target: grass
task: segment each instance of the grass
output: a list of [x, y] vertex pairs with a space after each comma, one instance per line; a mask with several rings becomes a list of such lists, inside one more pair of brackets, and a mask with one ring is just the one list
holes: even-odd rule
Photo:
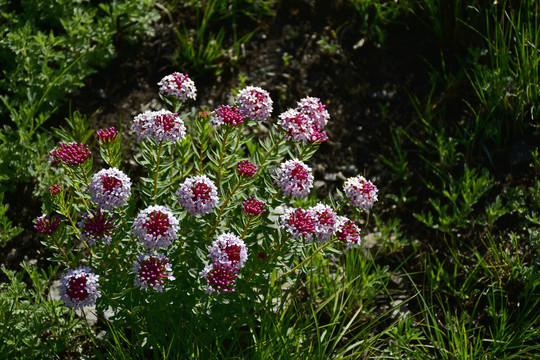
[[[406, 124], [389, 129], [390, 140], [380, 159], [390, 174], [386, 193], [363, 235], [374, 235], [375, 245], [328, 257], [314, 256], [301, 272], [268, 287], [261, 294], [261, 301], [247, 310], [238, 304], [223, 304], [220, 318], [209, 318], [203, 305], [175, 310], [181, 313], [183, 322], [172, 324], [165, 318], [149, 320], [153, 329], [122, 329], [104, 320], [106, 337], [100, 340], [72, 313], [66, 312], [60, 303], [47, 299], [46, 290], [56, 271], [40, 272], [25, 264], [17, 274], [7, 271], [0, 295], [1, 314], [0, 333], [7, 340], [0, 349], [0, 353], [50, 357], [57, 353], [78, 354], [74, 344], [82, 344], [96, 358], [130, 359], [135, 358], [184, 358], [323, 359], [333, 358], [422, 359], [535, 359], [540, 351], [540, 263], [538, 259], [540, 240], [540, 163], [538, 153], [538, 73], [540, 37], [539, 7], [535, 2], [447, 1], [352, 1], [360, 33], [381, 49], [396, 28], [406, 32], [406, 24], [417, 24], [440, 56], [423, 61], [431, 78], [426, 90], [409, 89], [410, 107], [415, 111]], [[236, 11], [225, 15], [224, 1], [212, 0], [193, 7], [193, 28], [187, 25], [177, 28], [178, 45], [175, 55], [177, 64], [220, 75], [224, 70], [226, 53], [241, 56], [242, 45], [250, 41], [253, 29], [241, 36], [235, 31], [238, 17], [274, 16], [271, 1], [256, 9], [253, 1], [234, 2]], [[50, 114], [39, 112], [40, 104], [56, 100], [47, 89], [26, 108], [10, 108], [15, 127], [23, 128], [29, 136], [50, 137], [40, 128]], [[21, 230], [11, 225], [3, 204], [0, 213], [2, 226], [1, 240], [15, 238]], [[527, 145], [518, 153], [524, 160], [505, 159], [521, 142]], [[10, 132], [2, 133], [2, 146], [7, 147], [18, 139]], [[138, 346], [144, 343], [152, 344], [152, 354]], [[175, 2], [162, 3], [173, 15]], [[183, 333], [184, 337], [167, 337], [168, 333]], [[230, 27], [215, 25], [224, 20]], [[25, 94], [20, 88], [14, 94]]]

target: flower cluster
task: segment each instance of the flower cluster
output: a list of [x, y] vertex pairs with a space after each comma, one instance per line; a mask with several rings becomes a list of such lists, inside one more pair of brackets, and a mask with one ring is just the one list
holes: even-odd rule
[[37, 223], [34, 227], [34, 228], [42, 234], [47, 235], [54, 233], [57, 229], [60, 223], [60, 217], [57, 215], [53, 217], [49, 217], [51, 216], [44, 214], [36, 219]]
[[353, 177], [346, 180], [344, 187], [344, 194], [348, 197], [351, 204], [352, 205], [359, 208], [370, 209], [372, 208], [374, 203], [378, 200], [377, 195], [378, 189], [373, 184], [373, 183], [367, 180], [363, 176], [359, 176]]
[[97, 290], [99, 278], [99, 276], [92, 273], [89, 267], [82, 266], [75, 269], [71, 269], [61, 278], [59, 290], [61, 298], [67, 306], [74, 308], [81, 308], [84, 306], [91, 306], [95, 304], [95, 300], [101, 296], [101, 292]]
[[218, 293], [218, 296], [222, 292], [234, 292], [235, 290], [233, 287], [235, 283], [235, 280], [238, 276], [238, 272], [237, 274], [238, 267], [229, 265], [217, 264], [209, 264], [205, 266], [204, 270], [200, 272], [201, 277], [206, 278], [207, 283], [207, 287], [206, 292], [211, 295], [214, 291]]
[[238, 268], [242, 268], [248, 256], [247, 253], [247, 248], [242, 239], [232, 233], [224, 233], [216, 237], [211, 247], [208, 247], [210, 258], [214, 264], [233, 265], [237, 266]]
[[163, 109], [158, 111], [151, 111], [149, 110], [136, 116], [133, 121], [132, 128], [136, 135], [138, 141], [142, 141], [148, 138], [150, 138], [158, 142], [170, 140], [171, 141], [179, 141], [185, 138], [186, 134], [186, 129], [183, 120], [179, 118], [178, 114]]
[[80, 229], [81, 236], [81, 240], [87, 242], [91, 246], [96, 244], [96, 240], [101, 240], [106, 244], [110, 244], [112, 238], [113, 230], [117, 227], [112, 223], [113, 217], [109, 218], [105, 212], [104, 212], [98, 207], [99, 209], [91, 211], [91, 214], [85, 214], [79, 223], [77, 224]]
[[126, 204], [131, 194], [131, 182], [128, 176], [120, 170], [113, 168], [104, 169], [93, 175], [91, 181], [89, 189], [92, 201], [100, 208], [110, 211]]
[[252, 177], [258, 171], [257, 166], [250, 161], [248, 160], [243, 160], [238, 162], [238, 174], [244, 177]]
[[161, 79], [161, 81], [157, 84], [160, 86], [159, 93], [166, 96], [170, 96], [181, 100], [185, 102], [189, 99], [196, 100], [196, 88], [194, 83], [187, 74], [185, 75], [181, 73], [175, 72], [172, 74], [168, 75]]
[[133, 269], [135, 276], [134, 285], [142, 289], [152, 288], [158, 292], [163, 292], [165, 280], [171, 281], [176, 279], [175, 278], [172, 273], [171, 265], [165, 255], [160, 253], [156, 254], [141, 254], [133, 264]]
[[338, 227], [336, 233], [336, 238], [340, 241], [346, 245], [347, 249], [349, 249], [360, 244], [360, 230], [354, 221], [342, 216], [338, 216]]
[[100, 129], [97, 131], [97, 135], [99, 139], [102, 143], [109, 144], [113, 142], [116, 138], [117, 137], [119, 132], [114, 128], [116, 127], [110, 127], [112, 128], [104, 129]]
[[207, 292], [211, 294], [215, 291], [219, 294], [222, 292], [234, 292], [233, 286], [236, 278], [238, 269], [242, 268], [247, 260], [248, 256], [247, 252], [247, 248], [243, 240], [232, 233], [224, 233], [217, 236], [212, 245], [208, 247], [210, 260], [211, 259], [212, 263], [207, 265], [200, 273], [201, 277], [206, 278], [207, 284]]
[[310, 192], [313, 185], [313, 181], [314, 179], [311, 168], [301, 161], [297, 159], [289, 160], [281, 164], [279, 168], [274, 169], [275, 181], [285, 195], [288, 195], [294, 198], [307, 196]]
[[293, 239], [299, 239], [302, 235], [306, 240], [310, 241], [316, 232], [316, 218], [311, 210], [305, 210], [301, 208], [286, 208], [283, 215], [279, 216], [281, 221], [279, 226], [291, 235]]
[[168, 247], [173, 241], [177, 239], [177, 233], [179, 229], [179, 222], [169, 209], [160, 205], [153, 205], [141, 211], [134, 221], [133, 235], [137, 237], [145, 249], [156, 249]]
[[212, 180], [205, 175], [198, 175], [196, 176], [187, 178], [177, 191], [178, 201], [192, 216], [209, 214], [217, 204], [218, 200], [217, 192], [217, 188]]
[[227, 125], [233, 127], [242, 124], [247, 117], [242, 111], [236, 107], [232, 107], [228, 105], [222, 105], [221, 107], [213, 111], [210, 119], [210, 123], [215, 126]]
[[268, 92], [258, 87], [248, 86], [239, 92], [236, 101], [239, 109], [245, 114], [255, 121], [262, 121], [268, 118], [271, 114], [273, 110], [273, 102]]
[[334, 210], [330, 206], [319, 203], [310, 209], [315, 219], [315, 233], [319, 241], [324, 242], [329, 241], [336, 232], [336, 228], [338, 225], [338, 216]]
[[245, 201], [243, 202], [242, 209], [244, 213], [250, 217], [252, 217], [260, 215], [267, 211], [263, 208], [265, 204], [263, 202], [251, 197], [250, 197]]
[[329, 114], [325, 107], [318, 98], [308, 97], [299, 101], [296, 109], [290, 109], [279, 115], [278, 123], [287, 133], [287, 137], [305, 143], [321, 143], [327, 140], [326, 133], [322, 130], [329, 120]]
[[50, 191], [51, 196], [55, 196], [59, 194], [62, 190], [62, 186], [59, 184], [53, 184], [49, 189], [49, 193]]
[[80, 165], [87, 161], [91, 156], [91, 152], [88, 145], [78, 144], [74, 142], [69, 144], [63, 143], [65, 142], [60, 142], [58, 146], [49, 152], [51, 161], [60, 162], [65, 165], [69, 166], [73, 166]]

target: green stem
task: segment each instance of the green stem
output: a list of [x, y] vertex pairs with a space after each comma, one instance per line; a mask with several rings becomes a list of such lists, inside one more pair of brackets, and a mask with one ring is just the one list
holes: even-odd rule
[[163, 141], [160, 141], [159, 144], [156, 162], [156, 166], [154, 176], [154, 195], [153, 200], [155, 206], [157, 202], [158, 182], [159, 170], [161, 155], [163, 145]]
[[253, 217], [249, 217], [248, 221], [243, 231], [241, 236], [240, 237], [241, 239], [245, 239], [244, 238], [246, 234], [250, 224], [251, 224]]
[[305, 264], [305, 263], [309, 261], [316, 255], [321, 251], [330, 245], [333, 241], [328, 241], [327, 243], [320, 247], [315, 250], [312, 254], [297, 265], [293, 268], [287, 272], [281, 275], [277, 278], [275, 282], [277, 282], [283, 278], [289, 275]]
[[208, 238], [212, 237], [218, 225], [222, 215], [226, 207], [226, 206], [234, 194], [240, 186], [245, 178], [241, 177], [235, 188], [233, 189], [223, 203], [217, 216], [216, 219], [215, 223], [210, 233], [209, 234]]
[[223, 162], [225, 149], [227, 141], [228, 136], [230, 132], [229, 127], [225, 132], [221, 146], [220, 157], [217, 171], [216, 180], [216, 185], [218, 188], [222, 188], [220, 186], [220, 182], [222, 166]]

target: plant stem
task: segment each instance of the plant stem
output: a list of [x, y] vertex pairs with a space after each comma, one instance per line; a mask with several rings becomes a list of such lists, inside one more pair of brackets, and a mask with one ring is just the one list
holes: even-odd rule
[[163, 145], [163, 141], [160, 141], [159, 144], [156, 162], [156, 166], [154, 176], [154, 197], [153, 201], [155, 206], [157, 202], [158, 182], [159, 170], [161, 154]]
[[242, 183], [244, 178], [240, 176], [240, 179], [236, 186], [230, 193], [223, 203], [217, 216], [216, 219], [215, 223], [208, 237], [211, 238], [213, 235], [218, 225], [226, 206], [232, 197], [234, 193], [235, 193]]
[[216, 180], [216, 185], [219, 189], [220, 187], [220, 183], [221, 173], [224, 156], [225, 149], [227, 141], [228, 136], [230, 132], [231, 131], [227, 128], [225, 132], [221, 146], [220, 157], [217, 171]]
[[315, 250], [312, 254], [297, 265], [293, 268], [287, 272], [281, 275], [277, 278], [275, 282], [277, 282], [281, 279], [289, 275], [295, 271], [297, 269], [302, 266], [307, 262], [309, 261], [316, 255], [321, 251], [330, 245], [333, 241], [328, 241], [327, 243], [320, 247]]

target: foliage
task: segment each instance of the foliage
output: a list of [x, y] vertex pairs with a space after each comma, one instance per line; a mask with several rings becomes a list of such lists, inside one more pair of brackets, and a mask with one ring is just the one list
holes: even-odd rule
[[32, 358], [52, 359], [77, 354], [77, 348], [84, 344], [85, 332], [80, 321], [75, 313], [66, 310], [60, 301], [49, 299], [49, 291], [58, 267], [45, 270], [39, 270], [27, 263], [22, 263], [21, 266], [23, 270], [17, 273], [4, 269], [3, 273], [8, 277], [8, 282], [0, 283], [0, 336], [2, 340], [0, 347], [0, 355], [4, 358], [11, 358], [15, 359]]

